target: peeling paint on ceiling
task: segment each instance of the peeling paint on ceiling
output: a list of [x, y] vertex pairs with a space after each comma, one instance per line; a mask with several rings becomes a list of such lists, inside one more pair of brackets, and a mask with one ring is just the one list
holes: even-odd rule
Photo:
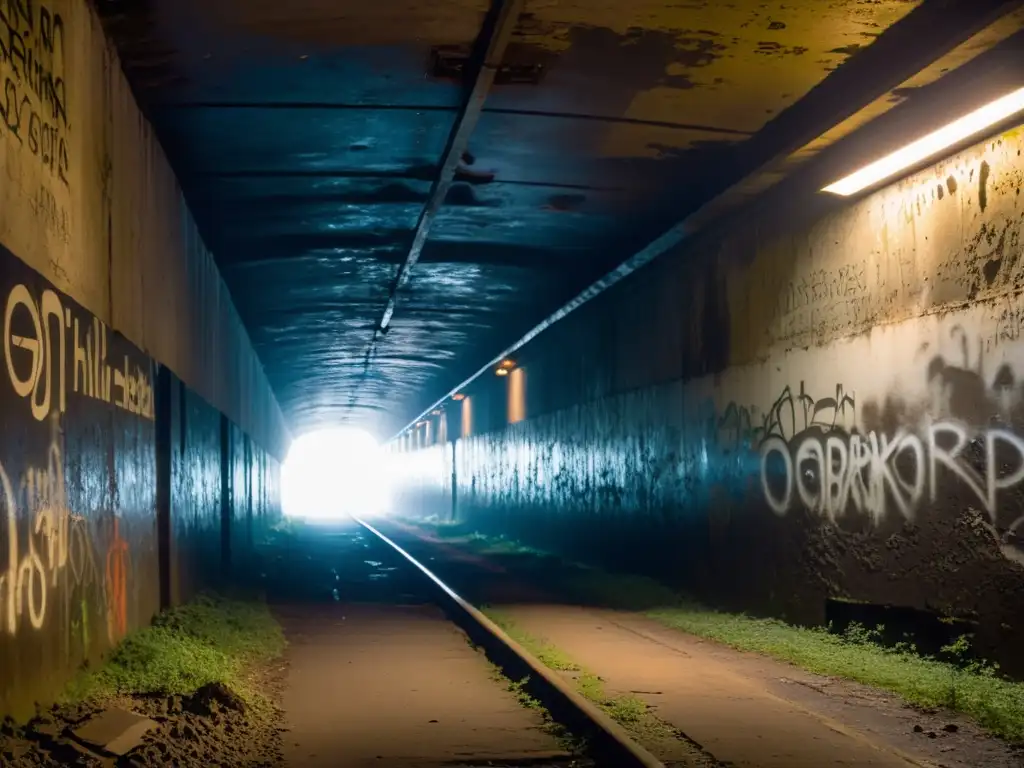
[[[370, 346], [398, 268], [409, 248], [463, 97], [462, 84], [430, 74], [431, 49], [441, 45], [470, 50], [489, 6], [484, 0], [368, 3], [358, 0], [148, 0], [149, 11], [110, 22], [131, 80], [157, 130], [296, 434], [319, 422], [345, 420], [386, 435], [554, 308], [707, 200], [711, 181], [733, 162], [736, 148], [921, 3], [898, 0], [832, 0], [815, 2], [614, 0], [527, 0], [504, 61], [538, 68], [539, 83], [494, 86], [410, 282], [402, 289], [390, 331]], [[126, 44], [144, 33], [171, 62], [141, 66], [146, 53]]]

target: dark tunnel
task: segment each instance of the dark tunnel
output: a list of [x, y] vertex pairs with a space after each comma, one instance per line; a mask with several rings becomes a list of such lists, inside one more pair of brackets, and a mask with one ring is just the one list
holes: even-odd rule
[[1005, 0], [688, 1], [398, 0], [0, 0], [0, 273], [4, 298], [0, 460], [0, 766], [193, 766], [506, 767], [1013, 768], [1024, 765], [1024, 386], [1024, 200], [1024, 2]]

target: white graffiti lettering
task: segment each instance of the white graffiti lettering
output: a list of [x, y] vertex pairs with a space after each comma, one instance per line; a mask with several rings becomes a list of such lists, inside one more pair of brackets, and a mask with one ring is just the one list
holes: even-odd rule
[[903, 430], [891, 436], [871, 432], [864, 434], [811, 431], [790, 441], [772, 435], [761, 444], [761, 486], [766, 503], [780, 517], [790, 512], [795, 499], [809, 510], [833, 522], [851, 510], [867, 514], [876, 524], [893, 512], [910, 521], [923, 502], [932, 503], [939, 499], [939, 484], [944, 474], [966, 487], [995, 524], [1000, 493], [1024, 481], [1024, 440], [1006, 429], [989, 429], [972, 434], [961, 422], [943, 421], [927, 426], [924, 437]]
[[[58, 577], [68, 564], [71, 518], [67, 507], [62, 457], [57, 444], [50, 447], [47, 467], [28, 469], [19, 487], [24, 503], [19, 505], [15, 488], [4, 466], [0, 462], [0, 497], [6, 517], [7, 567], [0, 575], [0, 629], [12, 635], [16, 633], [22, 618], [26, 616], [32, 629], [41, 629], [47, 612], [48, 591], [58, 585]], [[22, 553], [17, 523], [19, 509], [33, 510], [27, 537], [27, 552]]]
[[[68, 381], [67, 369], [70, 362], [72, 393], [110, 403], [131, 413], [152, 420], [155, 415], [151, 374], [124, 356], [123, 363], [115, 367], [108, 363], [108, 328], [94, 316], [82, 324], [69, 307], [64, 307], [57, 293], [49, 289], [44, 290], [38, 302], [24, 284], [18, 284], [8, 294], [4, 315], [3, 342], [7, 374], [16, 395], [29, 400], [34, 418], [42, 421], [56, 408], [61, 413], [66, 412]], [[70, 346], [67, 339], [69, 330], [71, 335]]]
[[[85, 517], [71, 513], [68, 502], [59, 434], [54, 421], [55, 435], [48, 451], [45, 466], [29, 466], [15, 479], [0, 462], [0, 537], [6, 537], [6, 562], [0, 570], [0, 633], [14, 636], [26, 626], [32, 630], [43, 630], [48, 615], [66, 602], [75, 588], [99, 589], [103, 592], [90, 532]], [[4, 563], [4, 554], [0, 554], [0, 563]]]

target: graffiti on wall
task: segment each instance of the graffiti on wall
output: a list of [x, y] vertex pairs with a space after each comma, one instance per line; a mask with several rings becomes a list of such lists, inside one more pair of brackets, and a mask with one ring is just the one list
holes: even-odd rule
[[3, 80], [3, 94], [0, 98], [0, 118], [7, 133], [39, 162], [44, 170], [64, 186], [69, 186], [69, 141], [68, 96], [65, 75], [66, 29], [61, 15], [52, 11], [47, 5], [31, 0], [0, 0], [0, 76]]
[[818, 269], [789, 281], [779, 293], [779, 304], [778, 311], [783, 314], [788, 314], [809, 308], [832, 307], [836, 301], [856, 301], [869, 294], [868, 266], [865, 260], [856, 263], [841, 265], [832, 269]]
[[[869, 264], [865, 259], [827, 269], [820, 268], [778, 284], [774, 288], [778, 295], [773, 315], [774, 329], [772, 333], [779, 340], [794, 340], [812, 332], [832, 334], [844, 329], [861, 327], [871, 320], [874, 311], [873, 300], [875, 295], [885, 290], [886, 279], [877, 265]], [[775, 283], [779, 278], [770, 276], [769, 281]]]
[[[17, 484], [0, 462], [0, 502], [4, 519], [3, 532], [6, 543], [6, 567], [0, 573], [0, 633], [15, 635], [22, 626], [41, 631], [49, 614], [56, 610], [66, 612], [70, 607], [59, 602], [84, 588], [99, 590], [107, 624], [107, 640], [113, 644], [127, 634], [127, 583], [130, 566], [129, 545], [120, 534], [118, 517], [113, 517], [113, 529], [106, 552], [104, 577], [101, 582], [93, 539], [88, 520], [69, 509], [60, 443], [56, 440], [51, 444], [46, 465], [27, 468]], [[83, 606], [79, 617], [84, 645], [88, 643], [88, 610]], [[23, 516], [29, 524], [19, 533], [18, 521]]]
[[[997, 365], [986, 375], [981, 351], [971, 361], [965, 331], [955, 326], [951, 333], [955, 354], [940, 353], [923, 344], [920, 353], [929, 356], [922, 364], [925, 386], [916, 405], [894, 396], [880, 402], [859, 403], [852, 389], [839, 382], [822, 394], [813, 394], [805, 382], [786, 387], [766, 410], [730, 403], [709, 422], [710, 436], [721, 449], [753, 452], [759, 459], [759, 492], [769, 509], [781, 518], [801, 508], [834, 524], [854, 516], [876, 527], [887, 521], [913, 521], [950, 503], [982, 511], [1006, 544], [1024, 531], [1024, 437], [1019, 428], [1024, 422], [1024, 381], [1019, 381], [1008, 363]], [[1003, 551], [1017, 559], [1017, 549]]]
[[[68, 576], [78, 585], [94, 579], [95, 564], [93, 547], [84, 518], [72, 514], [67, 505], [62, 454], [56, 441], [50, 447], [46, 465], [27, 467], [18, 482], [0, 462], [0, 494], [5, 522], [3, 531], [6, 539], [6, 567], [0, 574], [0, 631], [13, 635], [24, 622], [33, 629], [41, 629], [54, 600], [52, 593]], [[23, 535], [18, 530], [19, 510], [30, 510], [29, 523]]]
[[814, 429], [831, 430], [853, 425], [856, 417], [856, 403], [852, 394], [839, 385], [827, 396], [816, 398], [808, 390], [802, 380], [797, 391], [787, 385], [768, 409], [763, 412], [755, 406], [742, 405], [730, 401], [720, 414], [715, 410], [713, 402], [707, 401], [705, 419], [709, 435], [715, 444], [726, 449], [746, 448], [755, 450], [770, 438], [777, 438], [787, 442], [801, 432]]
[[30, 199], [30, 208], [35, 216], [37, 222], [50, 234], [65, 245], [70, 244], [71, 238], [71, 217], [67, 210], [60, 204], [52, 191], [45, 184], [40, 184]]
[[995, 521], [1001, 493], [1018, 485], [1024, 478], [1024, 441], [1009, 430], [1000, 428], [977, 430], [957, 421], [937, 421], [914, 431], [900, 430], [890, 435], [872, 430], [865, 433], [830, 432], [822, 428], [803, 432], [790, 441], [771, 435], [761, 446], [761, 481], [765, 499], [772, 511], [784, 516], [796, 502], [834, 522], [848, 511], [862, 512], [878, 523], [893, 513], [911, 521], [923, 502], [934, 503], [941, 501], [938, 490], [944, 473], [970, 490], [974, 501]]
[[16, 396], [30, 401], [32, 415], [38, 420], [44, 420], [54, 406], [62, 413], [66, 410], [69, 390], [73, 394], [100, 400], [150, 420], [154, 419], [152, 371], [131, 360], [127, 352], [117, 361], [110, 356], [110, 331], [100, 320], [66, 306], [57, 293], [48, 287], [35, 296], [26, 285], [19, 283], [7, 292], [3, 324], [3, 349], [7, 374]]
[[[123, 501], [137, 493], [121, 486], [113, 441], [117, 433], [134, 434], [154, 421], [153, 364], [140, 351], [70, 299], [55, 290], [7, 251], [0, 247], [0, 296], [3, 302], [3, 369], [0, 373], [0, 416], [6, 433], [0, 445], [0, 648], [6, 637], [17, 643], [24, 635], [59, 627], [70, 636], [62, 640], [68, 648], [74, 635], [82, 653], [88, 652], [96, 634], [93, 627], [105, 625], [105, 643], [114, 644], [128, 632], [132, 568], [130, 539], [125, 532]], [[76, 433], [74, 457], [65, 455], [70, 433]], [[145, 450], [126, 461], [147, 461]]]

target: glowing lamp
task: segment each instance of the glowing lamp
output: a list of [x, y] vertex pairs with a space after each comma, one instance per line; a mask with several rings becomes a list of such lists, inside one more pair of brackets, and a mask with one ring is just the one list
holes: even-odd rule
[[1024, 110], [1024, 88], [1020, 88], [966, 115], [841, 179], [826, 187], [822, 191], [842, 196], [849, 196], [896, 175], [993, 126]]

